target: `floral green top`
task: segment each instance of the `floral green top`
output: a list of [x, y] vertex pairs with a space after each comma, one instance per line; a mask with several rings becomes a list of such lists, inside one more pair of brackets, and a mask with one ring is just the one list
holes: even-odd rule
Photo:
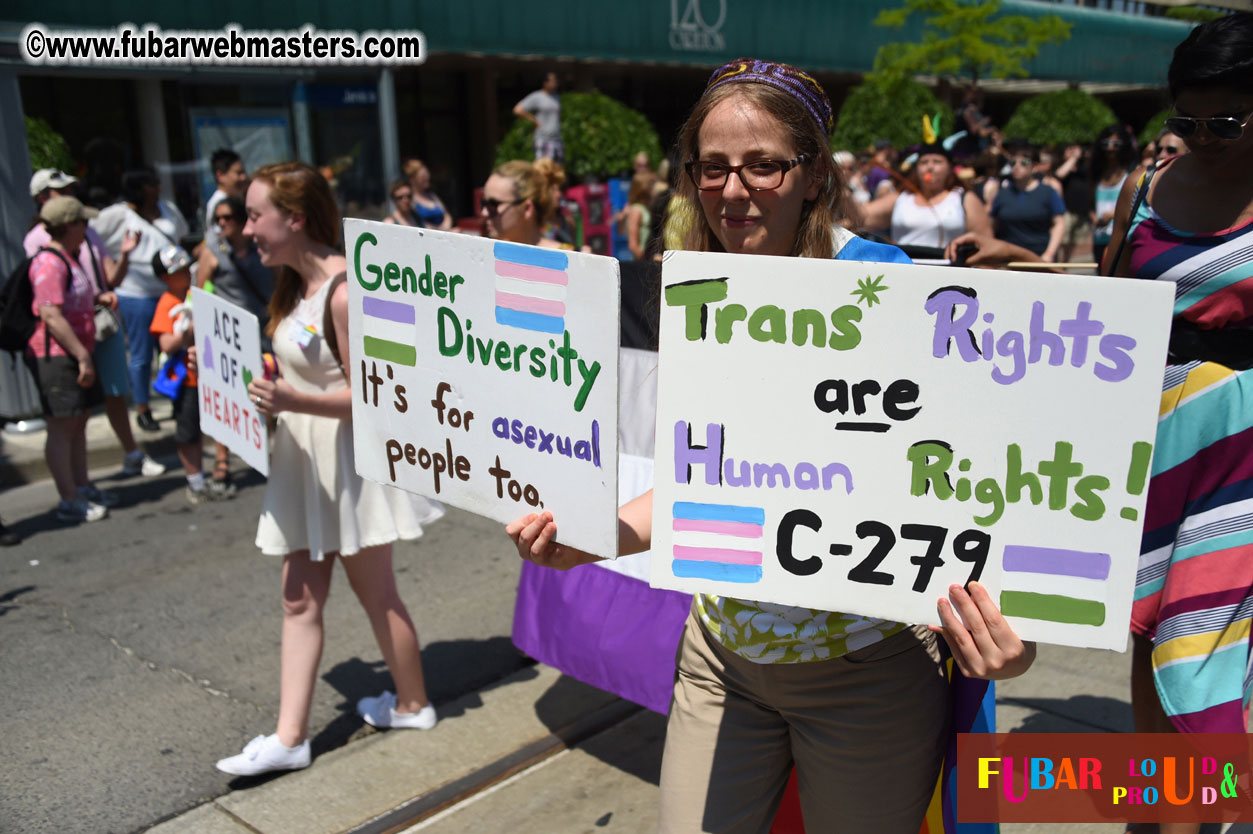
[[749, 661], [765, 664], [785, 664], [830, 659], [869, 646], [906, 628], [905, 624], [854, 615], [701, 594], [696, 594], [694, 604], [698, 618], [708, 633], [724, 647]]

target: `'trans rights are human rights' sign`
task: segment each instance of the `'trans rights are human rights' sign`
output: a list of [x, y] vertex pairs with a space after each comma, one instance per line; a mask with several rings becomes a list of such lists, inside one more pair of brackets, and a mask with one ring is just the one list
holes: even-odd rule
[[1023, 639], [1121, 649], [1125, 647], [1174, 288], [1143, 282], [905, 265], [677, 252], [666, 255], [663, 283], [651, 580], [652, 585], [918, 623], [939, 623], [936, 602], [952, 584], [981, 581]]

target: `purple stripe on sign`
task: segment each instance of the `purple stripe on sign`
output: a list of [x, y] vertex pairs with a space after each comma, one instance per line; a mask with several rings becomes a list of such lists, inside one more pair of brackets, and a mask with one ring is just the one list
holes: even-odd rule
[[722, 548], [697, 547], [674, 545], [673, 554], [676, 559], [692, 561], [706, 561], [733, 564], [758, 565], [762, 564], [762, 552], [756, 552]]
[[496, 291], [496, 306], [520, 311], [556, 317], [563, 317], [566, 311], [565, 303], [561, 301], [524, 296], [501, 291]]
[[1007, 545], [1004, 550], [1003, 567], [1004, 571], [1038, 573], [1104, 580], [1109, 577], [1111, 559], [1109, 554], [1040, 547]]
[[763, 525], [739, 522], [723, 522], [674, 518], [673, 523], [673, 531], [704, 532], [743, 538], [763, 538]]
[[362, 313], [367, 316], [407, 324], [412, 324], [416, 323], [415, 308], [411, 305], [405, 304], [373, 297], [364, 297], [362, 303]]

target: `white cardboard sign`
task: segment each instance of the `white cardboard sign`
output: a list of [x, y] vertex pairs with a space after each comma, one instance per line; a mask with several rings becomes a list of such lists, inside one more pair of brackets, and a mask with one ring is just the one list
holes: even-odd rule
[[346, 220], [354, 437], [357, 471], [364, 477], [422, 495], [505, 522], [542, 509], [554, 512], [561, 542], [610, 558], [617, 557], [617, 437], [619, 278], [616, 259], [359, 220]]
[[258, 317], [242, 307], [198, 288], [191, 288], [190, 293], [194, 318], [198, 369], [197, 374], [201, 431], [228, 448], [260, 473], [269, 476], [269, 454], [267, 420], [255, 409], [246, 389], [253, 377], [264, 377]]
[[1173, 298], [1173, 284], [906, 265], [675, 252], [664, 263], [651, 576], [653, 586], [938, 625], [937, 599], [974, 577], [986, 586], [1021, 637], [1066, 645], [1125, 648]]

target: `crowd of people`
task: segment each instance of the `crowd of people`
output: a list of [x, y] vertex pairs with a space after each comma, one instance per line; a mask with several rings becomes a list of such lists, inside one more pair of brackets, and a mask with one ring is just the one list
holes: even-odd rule
[[969, 94], [958, 113], [960, 130], [955, 141], [931, 142], [904, 149], [906, 156], [885, 139], [859, 154], [842, 150], [835, 155], [856, 205], [841, 221], [861, 233], [921, 253], [920, 247], [943, 250], [967, 232], [984, 241], [992, 238], [1028, 252], [1024, 259], [1092, 266], [1100, 263], [1111, 237], [1115, 203], [1128, 174], [1140, 161], [1157, 163], [1188, 152], [1187, 145], [1167, 130], [1141, 148], [1130, 126], [1116, 123], [1099, 130], [1090, 145], [1036, 146], [1023, 139], [1006, 139], [977, 108], [978, 94]]
[[[964, 242], [976, 244], [968, 263], [1082, 258], [1088, 244], [1104, 275], [1176, 282], [1177, 299], [1133, 615], [1135, 715], [1138, 730], [1244, 732], [1250, 693], [1248, 631], [1253, 595], [1253, 526], [1241, 509], [1250, 489], [1249, 347], [1253, 137], [1246, 128], [1253, 110], [1253, 14], [1237, 13], [1197, 27], [1176, 50], [1168, 78], [1176, 114], [1150, 146], [1140, 149], [1125, 125], [1101, 129], [1092, 146], [1046, 149], [999, 139], [971, 94], [960, 111], [967, 133], [960, 145], [922, 144], [903, 167], [887, 142], [858, 155], [831, 152], [833, 108], [814, 78], [787, 64], [740, 59], [715, 71], [678, 137], [681, 168], [670, 183], [638, 158], [622, 222], [632, 258], [659, 255], [662, 233], [673, 249], [907, 264], [900, 244], [956, 252]], [[280, 372], [252, 379], [248, 394], [274, 426], [271, 470], [255, 541], [262, 554], [281, 556], [283, 620], [278, 725], [217, 766], [227, 773], [249, 775], [309, 765], [308, 719], [323, 637], [322, 614], [336, 557], [342, 562], [394, 679], [395, 689], [357, 704], [364, 721], [379, 727], [430, 729], [438, 719], [425, 691], [417, 631], [396, 589], [390, 552], [394, 541], [415, 538], [444, 511], [438, 504], [360, 479], [353, 464], [347, 295], [339, 213], [324, 175], [304, 162], [275, 163], [248, 174], [237, 154], [224, 149], [210, 160], [218, 187], [205, 206], [208, 233], [196, 251], [183, 248], [187, 225], [148, 168], [125, 175], [121, 200], [98, 213], [73, 196], [74, 176], [45, 168], [30, 180], [39, 220], [26, 239], [38, 326], [26, 351], [48, 423], [47, 464], [59, 495], [55, 515], [69, 521], [99, 521], [117, 498], [88, 479], [85, 450], [86, 415], [103, 403], [124, 450], [123, 471], [155, 477], [165, 470], [135, 443], [125, 399], [130, 396], [141, 431], [156, 428], [149, 404], [155, 350], [166, 354], [157, 381], [172, 388], [179, 457], [192, 503], [231, 498], [229, 450], [219, 446], [212, 478], [202, 472], [194, 333], [185, 295], [197, 284], [257, 313]], [[969, 678], [998, 679], [1026, 673], [1036, 649], [1018, 638], [982, 585], [953, 586], [940, 606], [941, 627], [925, 627], [697, 594], [682, 639], [661, 777], [661, 831], [767, 831], [793, 764], [810, 830], [918, 831], [950, 731], [947, 657]], [[500, 164], [483, 184], [478, 216], [486, 237], [530, 245], [572, 248], [562, 213], [560, 145], [537, 134], [537, 160]], [[409, 159], [388, 191], [393, 203], [383, 222], [438, 230], [453, 224], [422, 160]], [[597, 558], [559, 543], [558, 520], [548, 512], [522, 517], [505, 528], [521, 558], [546, 568], [572, 569]], [[621, 507], [619, 553], [647, 551], [651, 540], [652, 492]], [[556, 79], [517, 106], [543, 124]], [[782, 627], [758, 627], [756, 643], [739, 642], [728, 623], [745, 616]], [[981, 154], [969, 168], [954, 158], [961, 148]]]

